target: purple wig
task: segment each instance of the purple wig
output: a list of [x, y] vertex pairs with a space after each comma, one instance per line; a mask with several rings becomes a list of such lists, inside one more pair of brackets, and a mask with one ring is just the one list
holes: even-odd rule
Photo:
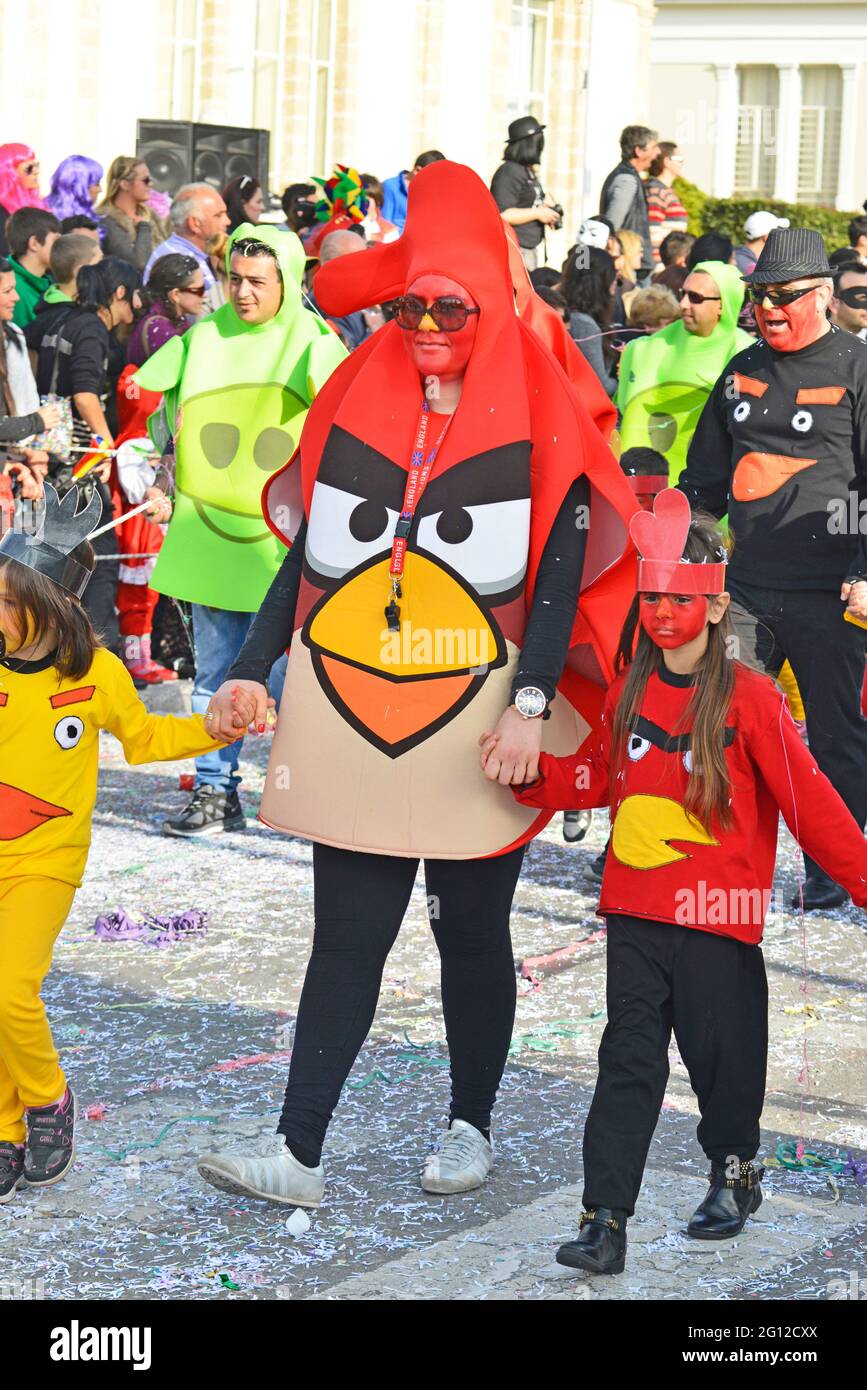
[[72, 155], [63, 160], [54, 172], [51, 181], [50, 191], [45, 201], [47, 207], [59, 219], [77, 215], [94, 216], [94, 207], [89, 191], [92, 186], [101, 182], [103, 175], [103, 168], [97, 161], [81, 155]]

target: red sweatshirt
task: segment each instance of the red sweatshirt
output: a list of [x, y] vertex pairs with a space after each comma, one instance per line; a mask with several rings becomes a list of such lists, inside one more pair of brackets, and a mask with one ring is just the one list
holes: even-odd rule
[[[612, 837], [602, 884], [599, 914], [622, 914], [679, 924], [730, 936], [750, 944], [759, 943], [772, 890], [780, 812], [803, 849], [863, 907], [867, 905], [867, 840], [845, 805], [802, 742], [783, 699], [770, 680], [737, 663], [735, 690], [726, 723], [726, 755], [731, 784], [733, 823], [729, 830], [703, 825], [684, 810], [692, 719], [684, 716], [692, 696], [692, 679], [662, 669], [649, 679], [639, 715], [634, 720], [612, 811]], [[626, 678], [621, 674], [608, 691], [596, 746], [563, 758], [542, 753], [539, 781], [512, 791], [522, 804], [549, 809], [579, 809], [610, 805], [609, 778], [610, 742], [613, 714]]]

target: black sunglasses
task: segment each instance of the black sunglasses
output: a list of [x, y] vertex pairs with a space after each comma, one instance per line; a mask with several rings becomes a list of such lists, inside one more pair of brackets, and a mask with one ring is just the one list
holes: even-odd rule
[[814, 284], [794, 290], [772, 290], [765, 286], [749, 286], [749, 296], [752, 302], [761, 305], [766, 297], [772, 306], [779, 307], [789, 305], [802, 297], [818, 288], [818, 284]]
[[695, 291], [683, 289], [679, 295], [679, 301], [687, 298], [691, 304], [698, 305], [707, 302], [721, 302], [721, 296], [707, 296]]
[[394, 319], [402, 329], [412, 331], [418, 329], [422, 320], [426, 315], [430, 316], [438, 329], [445, 332], [457, 332], [465, 326], [469, 315], [479, 313], [480, 309], [476, 307], [471, 308], [466, 305], [456, 296], [441, 296], [428, 305], [414, 295], [405, 295], [394, 301]]

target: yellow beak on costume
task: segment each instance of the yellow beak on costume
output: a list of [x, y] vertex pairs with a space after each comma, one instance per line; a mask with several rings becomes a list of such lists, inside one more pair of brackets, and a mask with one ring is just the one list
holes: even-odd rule
[[620, 862], [637, 869], [649, 869], [661, 867], [689, 858], [686, 852], [673, 848], [672, 841], [676, 841], [711, 846], [719, 843], [680, 803], [670, 798], [647, 795], [632, 795], [623, 800], [617, 813], [613, 828], [612, 849]]
[[344, 706], [385, 744], [397, 744], [439, 721], [464, 696], [475, 677], [499, 658], [498, 639], [489, 621], [468, 591], [436, 562], [414, 552], [406, 555], [402, 587], [400, 632], [388, 632], [383, 613], [391, 590], [388, 557], [364, 570], [334, 592], [311, 618], [307, 638], [312, 649], [319, 652], [324, 672]]

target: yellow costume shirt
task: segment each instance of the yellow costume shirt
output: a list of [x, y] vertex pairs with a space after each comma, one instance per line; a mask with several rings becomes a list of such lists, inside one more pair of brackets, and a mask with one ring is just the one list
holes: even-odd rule
[[99, 730], [106, 729], [120, 740], [129, 764], [194, 757], [222, 745], [206, 733], [202, 716], [183, 717], [151, 715], [139, 699], [130, 676], [120, 660], [106, 649], [98, 649], [87, 673], [78, 679], [60, 678], [55, 667], [41, 662], [25, 664], [17, 671], [14, 655], [0, 663], [0, 880], [31, 874], [54, 878], [76, 886], [80, 885], [91, 841], [91, 820], [97, 792]]

